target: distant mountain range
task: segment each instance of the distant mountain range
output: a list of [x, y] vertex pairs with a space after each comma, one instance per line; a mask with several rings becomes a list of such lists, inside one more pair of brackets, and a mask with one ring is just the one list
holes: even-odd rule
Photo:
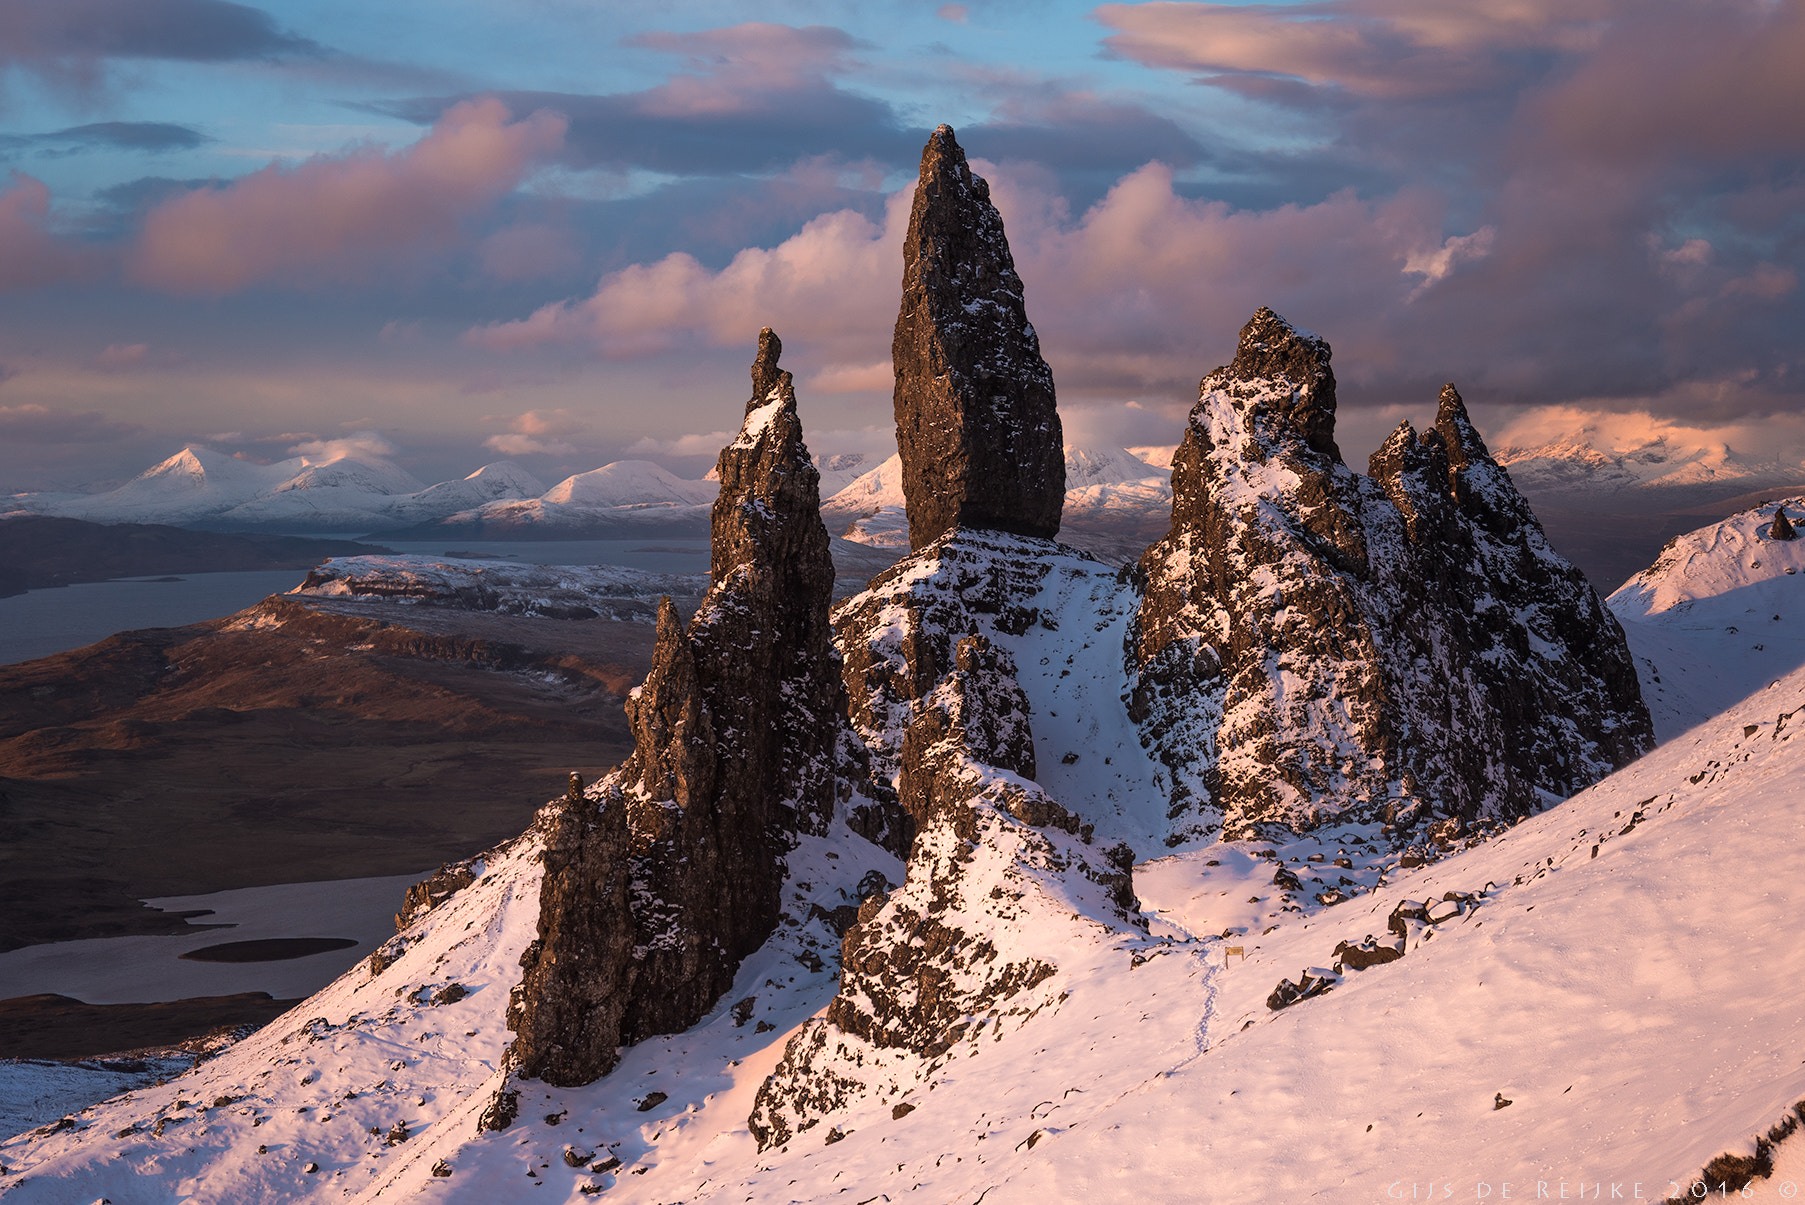
[[[0, 514], [36, 514], [108, 523], [152, 523], [223, 531], [377, 533], [389, 538], [563, 539], [662, 534], [706, 534], [718, 482], [682, 479], [649, 460], [620, 460], [567, 478], [548, 488], [520, 465], [505, 461], [486, 465], [465, 478], [427, 486], [387, 459], [346, 454], [317, 461], [304, 456], [268, 465], [251, 464], [205, 446], [189, 446], [116, 489], [94, 495], [25, 494], [6, 499]], [[1103, 543], [1118, 529], [1143, 547], [1163, 532], [1170, 510], [1169, 473], [1122, 449], [1067, 447], [1067, 519], [1080, 544]], [[851, 453], [816, 458], [830, 532], [878, 548], [907, 546], [899, 461], [895, 455], [872, 468], [866, 455]]]
[[1509, 472], [1519, 489], [1534, 498], [1556, 501], [1613, 501], [1637, 507], [1658, 499], [1662, 507], [1702, 505], [1744, 492], [1805, 482], [1805, 463], [1779, 458], [1759, 458], [1722, 445], [1687, 445], [1663, 436], [1630, 448], [1602, 448], [1584, 433], [1528, 448], [1506, 447], [1496, 457]]
[[1798, 492], [1805, 483], [1805, 465], [1778, 457], [1762, 458], [1721, 445], [1685, 444], [1665, 436], [1629, 447], [1611, 446], [1585, 432], [1535, 447], [1505, 447], [1496, 457], [1531, 503], [1555, 547], [1581, 567], [1601, 594], [1606, 594], [1652, 562], [1667, 541], [1697, 527], [1702, 519], [1717, 520], [1771, 498]]
[[[647, 460], [621, 460], [547, 486], [520, 465], [506, 461], [487, 464], [465, 478], [426, 486], [390, 460], [355, 454], [317, 460], [299, 457], [268, 465], [251, 464], [206, 446], [189, 446], [117, 489], [97, 494], [22, 494], [0, 501], [0, 515], [27, 513], [110, 523], [152, 523], [230, 532], [367, 534], [389, 539], [536, 540], [706, 535], [717, 482], [682, 478]], [[1505, 447], [1496, 457], [1532, 504], [1554, 544], [1584, 570], [1603, 595], [1650, 562], [1669, 538], [1765, 499], [1805, 487], [1805, 464], [1743, 453], [1722, 445], [1685, 444], [1665, 436], [1630, 447], [1616, 447], [1585, 432], [1535, 447]], [[1166, 533], [1171, 518], [1170, 448], [1068, 447], [1061, 539], [1112, 562], [1132, 561]], [[818, 456], [824, 517], [833, 536], [898, 555], [909, 546], [899, 461], [856, 452]]]

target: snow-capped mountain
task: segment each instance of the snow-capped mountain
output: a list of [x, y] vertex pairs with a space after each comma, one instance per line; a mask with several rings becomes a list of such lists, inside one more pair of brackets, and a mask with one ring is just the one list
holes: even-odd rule
[[1673, 539], [1654, 563], [1615, 591], [1606, 602], [1624, 628], [1659, 738], [1668, 741], [1805, 664], [1805, 540], [1774, 537], [1776, 513], [1805, 514], [1805, 496], [1756, 507]]
[[618, 531], [681, 530], [706, 525], [719, 483], [681, 479], [651, 461], [627, 460], [568, 477], [537, 497], [504, 499], [453, 513], [416, 529], [421, 533], [455, 533], [484, 538], [575, 538]]
[[189, 446], [119, 488], [91, 496], [20, 500], [37, 513], [102, 522], [156, 523], [274, 531], [381, 530], [435, 518], [501, 498], [518, 498], [540, 493], [544, 487], [522, 468], [506, 461], [486, 466], [462, 480], [427, 487], [391, 461], [372, 455], [341, 454], [320, 459], [298, 457], [267, 465], [249, 463], [204, 446]]
[[[1164, 529], [1171, 508], [1170, 470], [1152, 465], [1124, 449], [1069, 446], [1065, 444], [1066, 488], [1062, 525], [1068, 536], [1093, 530], [1108, 535], [1120, 530], [1132, 550], [1115, 559], [1131, 559]], [[847, 539], [880, 547], [908, 548], [908, 532], [900, 455], [893, 455], [828, 497], [824, 487], [823, 513], [831, 532]], [[1092, 549], [1102, 555], [1114, 550]]]
[[269, 465], [255, 465], [203, 446], [190, 446], [117, 489], [96, 495], [20, 497], [13, 504], [31, 512], [103, 522], [131, 522], [274, 531], [394, 531], [417, 528], [433, 534], [467, 533], [471, 528], [576, 531], [611, 523], [704, 522], [718, 485], [681, 479], [649, 461], [623, 461], [568, 478], [549, 490], [523, 467], [507, 461], [488, 464], [462, 479], [426, 486], [391, 461], [371, 455], [341, 455], [319, 460], [299, 457]]
[[1591, 433], [1583, 432], [1535, 447], [1508, 447], [1499, 451], [1497, 461], [1508, 470], [1519, 489], [1533, 498], [1564, 502], [1576, 499], [1604, 500], [1623, 505], [1649, 505], [1659, 497], [1664, 505], [1688, 505], [1743, 492], [1805, 482], [1805, 464], [1739, 452], [1723, 444], [1689, 445], [1666, 435], [1629, 447], [1602, 446]]
[[296, 458], [268, 465], [250, 463], [207, 447], [190, 445], [116, 489], [104, 493], [61, 501], [52, 500], [43, 513], [95, 521], [167, 523], [177, 525], [208, 520], [279, 488], [308, 466], [304, 459]]
[[427, 521], [494, 502], [534, 497], [545, 492], [545, 486], [528, 471], [513, 462], [502, 461], [483, 466], [463, 479], [438, 483], [416, 493], [397, 498], [385, 509], [398, 520], [413, 523]]

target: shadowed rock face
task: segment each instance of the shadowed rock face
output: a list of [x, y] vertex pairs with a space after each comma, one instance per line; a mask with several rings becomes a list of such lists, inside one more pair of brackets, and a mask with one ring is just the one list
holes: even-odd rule
[[894, 405], [912, 549], [919, 550], [956, 525], [1050, 538], [1058, 533], [1065, 488], [1062, 428], [1056, 411], [1054, 384], [1025, 311], [1023, 289], [986, 182], [972, 173], [950, 127], [941, 125], [925, 147], [904, 250], [903, 297], [892, 344], [896, 381]]
[[1335, 387], [1328, 344], [1262, 308], [1243, 330], [1235, 360], [1206, 377], [1174, 461], [1173, 529], [1140, 563], [1147, 583], [1132, 650], [1136, 716], [1177, 779], [1174, 804], [1203, 823], [1218, 808], [1230, 836], [1269, 820], [1302, 829], [1333, 816], [1515, 817], [1585, 786], [1652, 747], [1652, 731], [1621, 630], [1577, 571], [1549, 546], [1529, 506], [1485, 448], [1453, 386], [1444, 389], [1435, 430], [1419, 434], [1404, 423], [1371, 458], [1368, 478], [1347, 468], [1333, 439]]
[[728, 988], [741, 960], [768, 939], [779, 919], [784, 857], [800, 832], [824, 832], [834, 805], [836, 743], [845, 729], [840, 660], [832, 645], [828, 609], [834, 577], [827, 534], [819, 516], [818, 477], [802, 439], [790, 374], [779, 370], [780, 342], [766, 329], [752, 373], [755, 388], [738, 438], [720, 454], [721, 495], [714, 509], [710, 590], [686, 632], [668, 599], [661, 607], [653, 669], [627, 705], [636, 748], [626, 763], [587, 791], [575, 791], [540, 814], [546, 857], [538, 939], [523, 958], [526, 974], [511, 1003], [512, 1057], [520, 1074], [562, 1085], [586, 1084], [614, 1068], [620, 1046], [687, 1028], [706, 1014]]
[[1099, 932], [1130, 932], [1139, 922], [1126, 845], [1106, 850], [1092, 846], [1093, 828], [1038, 786], [1029, 708], [1012, 658], [991, 636], [1021, 632], [1027, 620], [1002, 602], [1032, 596], [1055, 545], [982, 531], [951, 534], [880, 577], [840, 612], [850, 693], [861, 701], [852, 722], [880, 768], [894, 766], [901, 802], [915, 831], [902, 886], [864, 899], [841, 945], [841, 988], [822, 1017], [809, 1021], [791, 1038], [776, 1069], [760, 1088], [747, 1124], [763, 1150], [784, 1143], [856, 1100], [903, 1095], [919, 1086], [955, 1044], [1012, 1030], [1060, 996], [1062, 962]]

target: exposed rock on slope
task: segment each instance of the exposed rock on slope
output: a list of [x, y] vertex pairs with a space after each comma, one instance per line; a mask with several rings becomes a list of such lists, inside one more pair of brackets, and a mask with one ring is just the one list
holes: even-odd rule
[[921, 549], [955, 525], [1050, 537], [1058, 532], [1065, 490], [1063, 443], [1052, 378], [1025, 310], [1023, 289], [986, 182], [971, 171], [949, 125], [936, 129], [924, 150], [904, 251], [903, 296], [892, 345], [896, 379], [894, 405], [912, 549]]
[[588, 1082], [613, 1069], [620, 1048], [657, 1033], [679, 1032], [703, 1016], [727, 990], [742, 959], [765, 942], [778, 922], [784, 856], [800, 831], [822, 831], [834, 810], [834, 748], [844, 729], [839, 660], [832, 647], [828, 613], [834, 574], [819, 510], [817, 473], [803, 444], [790, 375], [778, 369], [779, 340], [766, 329], [752, 370], [754, 389], [740, 434], [719, 458], [722, 491], [713, 513], [711, 589], [686, 632], [668, 602], [661, 607], [654, 668], [628, 705], [637, 746], [626, 764], [586, 792], [573, 791], [542, 814], [546, 871], [537, 941], [522, 959], [527, 971], [509, 1011], [519, 1072], [563, 1086]]
[[1331, 815], [1482, 818], [1519, 816], [1582, 787], [1651, 748], [1652, 734], [1621, 631], [1579, 573], [1549, 546], [1527, 504], [1489, 455], [1452, 386], [1444, 389], [1435, 430], [1419, 434], [1406, 422], [1371, 459], [1368, 478], [1348, 470], [1334, 441], [1335, 387], [1328, 344], [1262, 307], [1243, 330], [1235, 360], [1206, 377], [1174, 464], [1173, 530], [1140, 562], [1147, 589], [1131, 656], [1137, 716], [1174, 773], [1174, 809], [1220, 808], [1230, 835], [1266, 820], [1307, 828]]
[[841, 989], [822, 1018], [812, 1020], [792, 1038], [777, 1071], [760, 1089], [749, 1124], [763, 1149], [781, 1144], [856, 1100], [904, 1096], [934, 1075], [954, 1045], [1010, 1033], [1062, 998], [1061, 963], [1068, 953], [1140, 924], [1129, 872], [1134, 857], [1124, 844], [1104, 850], [1091, 845], [1093, 828], [1034, 782], [1036, 760], [1028, 704], [1005, 644], [1043, 618], [1029, 604], [1062, 549], [1042, 540], [953, 532], [882, 576], [838, 612], [855, 725], [881, 778], [894, 779], [915, 834], [902, 888], [865, 899], [843, 941]]

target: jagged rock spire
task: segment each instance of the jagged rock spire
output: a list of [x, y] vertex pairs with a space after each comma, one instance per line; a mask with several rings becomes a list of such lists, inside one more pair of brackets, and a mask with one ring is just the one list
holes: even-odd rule
[[509, 1007], [513, 1062], [520, 1074], [567, 1086], [589, 1082], [614, 1068], [619, 1047], [695, 1024], [730, 986], [740, 961], [768, 939], [780, 917], [783, 858], [802, 832], [823, 832], [834, 807], [836, 742], [844, 727], [843, 689], [828, 613], [834, 579], [828, 537], [819, 513], [819, 478], [802, 437], [791, 376], [777, 367], [782, 344], [769, 329], [762, 332], [742, 429], [717, 463], [722, 489], [713, 512], [710, 590], [686, 629], [668, 598], [661, 603], [653, 668], [627, 705], [636, 748], [627, 762], [589, 790], [549, 805], [540, 817], [546, 865], [537, 940], [522, 960], [527, 972]]
[[1796, 530], [1786, 514], [1783, 505], [1777, 508], [1774, 520], [1769, 529], [1769, 537], [1776, 540], [1792, 540], [1797, 538]]
[[1420, 435], [1405, 422], [1371, 458], [1367, 478], [1348, 469], [1334, 441], [1334, 382], [1328, 345], [1262, 307], [1244, 328], [1234, 361], [1206, 377], [1174, 462], [1172, 531], [1141, 561], [1147, 584], [1136, 634], [1136, 717], [1174, 776], [1175, 810], [1220, 811], [1231, 834], [1264, 822], [1310, 827], [1332, 816], [1517, 816], [1584, 786], [1652, 747], [1652, 731], [1621, 630], [1578, 571], [1550, 547], [1529, 505], [1490, 455], [1453, 385], [1443, 388], [1435, 428]]
[[924, 150], [904, 251], [903, 296], [892, 345], [896, 379], [894, 406], [912, 548], [920, 549], [957, 525], [1048, 537], [1057, 535], [1065, 490], [1063, 442], [1052, 377], [1026, 315], [1023, 288], [986, 181], [972, 172], [950, 126], [942, 125], [931, 136]]

